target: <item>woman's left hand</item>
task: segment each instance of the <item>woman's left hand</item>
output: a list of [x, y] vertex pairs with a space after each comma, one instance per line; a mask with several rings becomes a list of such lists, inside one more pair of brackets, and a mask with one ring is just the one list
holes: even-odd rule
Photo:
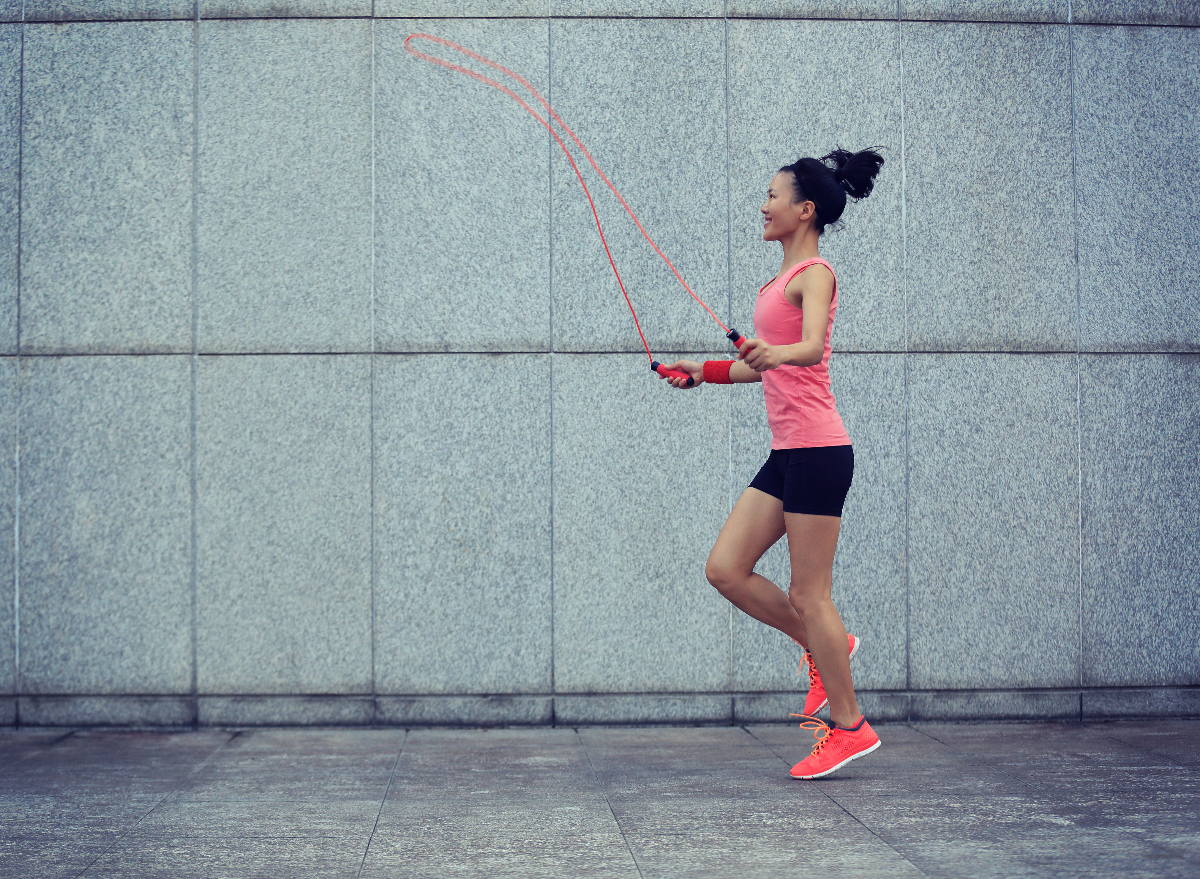
[[761, 339], [748, 339], [739, 350], [739, 358], [758, 373], [779, 367], [785, 361], [785, 353], [781, 347], [769, 345]]

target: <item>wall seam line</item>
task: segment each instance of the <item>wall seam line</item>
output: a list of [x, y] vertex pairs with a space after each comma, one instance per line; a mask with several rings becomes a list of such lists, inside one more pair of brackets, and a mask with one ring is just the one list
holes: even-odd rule
[[906, 118], [904, 66], [903, 62], [904, 48], [903, 35], [904, 27], [900, 11], [901, 0], [897, 0], [898, 55], [900, 96], [901, 210], [902, 254], [902, 293], [904, 305], [903, 397], [904, 411], [904, 498], [904, 580], [905, 602], [905, 689], [911, 691], [911, 629], [910, 510], [910, 472], [911, 468], [910, 447], [909, 331], [908, 264], [907, 218]]
[[376, 424], [375, 420], [376, 394], [376, 189], [376, 27], [374, 16], [374, 2], [372, 2], [370, 76], [371, 101], [370, 140], [370, 318], [369, 421], [369, 478], [370, 626], [370, 675], [372, 702], [377, 698], [376, 624], [377, 612], [376, 505], [375, 501], [376, 479]]
[[198, 303], [198, 183], [199, 125], [199, 63], [200, 21], [199, 0], [196, 1], [193, 23], [193, 82], [192, 109], [193, 113], [192, 152], [192, 297], [192, 355], [190, 361], [191, 407], [190, 419], [191, 491], [191, 674], [190, 688], [194, 727], [199, 725], [198, 676], [198, 433], [199, 310]]
[[[554, 140], [547, 132], [547, 192], [548, 214], [547, 240], [548, 248], [549, 362], [549, 410], [550, 432], [549, 467], [549, 529], [550, 551], [549, 567], [550, 585], [550, 640], [549, 685], [551, 700], [550, 725], [556, 725], [556, 672], [555, 649], [556, 640], [555, 595], [555, 467], [554, 451], [556, 439], [554, 405], [555, 387], [554, 364], [554, 288], [553, 273], [554, 251], [553, 220], [553, 176]], [[553, 73], [552, 24], [550, 0], [547, 0], [546, 34], [547, 46], [547, 101], [553, 103]]]
[[[1077, 485], [1077, 563], [1078, 635], [1077, 650], [1079, 687], [1083, 687], [1084, 682], [1083, 629], [1083, 544], [1082, 523], [1083, 507], [1082, 462], [1082, 426], [1081, 285], [1078, 197], [1079, 180], [1078, 173], [1078, 136], [1076, 116], [1076, 95], [1077, 85], [1072, 0], [1068, 0], [1068, 25], [1070, 112], [1071, 138], [1074, 266], [1076, 285], [1076, 341], [1075, 364], [1076, 393]], [[1081, 692], [1080, 715], [1082, 720], [1083, 713]]]
[[22, 690], [21, 670], [20, 587], [20, 570], [21, 562], [20, 547], [21, 469], [20, 454], [24, 397], [24, 382], [21, 355], [21, 312], [23, 213], [23, 164], [25, 69], [25, 4], [23, 0], [21, 15], [18, 92], [17, 213], [16, 317], [16, 380], [17, 384], [16, 425], [14, 448], [13, 545], [14, 570], [13, 575], [14, 692], [14, 725], [20, 726], [20, 697]]

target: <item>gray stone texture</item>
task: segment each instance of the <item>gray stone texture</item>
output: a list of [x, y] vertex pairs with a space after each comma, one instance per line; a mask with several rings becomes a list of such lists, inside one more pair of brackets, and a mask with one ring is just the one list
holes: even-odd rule
[[21, 348], [24, 353], [190, 352], [192, 345], [192, 233], [193, 25], [185, 21], [25, 26], [21, 230]]
[[201, 18], [283, 18], [288, 17], [333, 18], [371, 17], [372, 13], [372, 0], [197, 0]]
[[20, 721], [22, 725], [67, 727], [76, 726], [191, 726], [196, 718], [194, 699], [177, 696], [115, 696], [101, 697], [79, 696], [24, 696], [19, 699]]
[[[721, 20], [655, 20], [574, 19], [551, 21], [552, 102], [562, 119], [571, 126], [658, 245], [694, 292], [720, 316], [728, 312], [728, 250], [726, 240], [726, 100], [724, 24]], [[553, 214], [551, 230], [554, 350], [559, 351], [637, 351], [642, 349], [627, 306], [610, 267], [584, 193], [562, 153], [556, 148], [551, 157]], [[687, 350], [721, 350], [725, 344], [720, 327], [698, 306], [647, 242], [609, 190], [586, 164], [580, 166], [594, 199], [611, 250], [650, 347], [656, 355]]]
[[909, 683], [911, 687], [962, 689], [1071, 686], [1079, 684], [1079, 580], [1076, 361], [1073, 355], [916, 355], [909, 357], [909, 500]]
[[18, 285], [18, 263], [20, 132], [21, 26], [0, 26], [0, 355], [15, 354], [17, 349]]
[[199, 724], [217, 726], [263, 726], [362, 725], [370, 723], [374, 718], [374, 705], [371, 699], [342, 696], [202, 696], [197, 699], [197, 715]]
[[375, 364], [375, 692], [386, 694], [549, 693], [551, 679], [551, 363], [548, 355], [504, 355], [377, 356]]
[[[748, 21], [730, 23], [730, 218], [732, 273], [732, 324], [750, 334], [757, 293], [780, 269], [782, 250], [776, 242], [763, 242], [760, 208], [776, 171], [803, 156], [823, 156], [838, 146], [855, 150], [878, 145], [886, 161], [868, 200], [847, 204], [841, 230], [828, 229], [821, 242], [822, 253], [839, 275], [839, 305], [832, 342], [835, 351], [903, 351], [905, 327], [901, 209], [900, 26], [894, 22]], [[762, 62], [783, 45], [789, 46], [789, 63], [782, 68]]]
[[18, 434], [18, 372], [16, 358], [2, 357], [0, 361], [0, 693], [17, 693], [16, 638], [14, 619], [15, 564], [14, 543], [9, 536], [13, 533], [17, 491], [16, 478], [16, 449]]
[[198, 346], [204, 352], [362, 352], [371, 350], [371, 23], [356, 20], [212, 21], [200, 25], [198, 232]]
[[726, 10], [729, 17], [776, 19], [896, 19], [897, 7], [895, 0], [726, 0]]
[[1082, 690], [1082, 712], [1084, 720], [1126, 718], [1147, 718], [1200, 717], [1200, 690], [1193, 688], [1165, 688], [1143, 689], [1121, 688], [1088, 690]]
[[371, 691], [370, 356], [300, 356], [200, 357], [197, 381], [197, 621], [198, 685], [200, 694], [349, 694]]
[[[597, 783], [589, 755], [574, 730], [494, 730], [481, 734], [464, 731], [413, 731], [406, 738], [396, 766], [395, 781], [379, 813], [376, 831], [362, 870], [363, 877], [384, 877], [411, 872], [443, 876], [638, 876], [619, 827]], [[463, 785], [448, 797], [441, 769], [449, 760], [467, 769]]]
[[[806, 691], [802, 689], [796, 692], [784, 693], [760, 693], [734, 694], [734, 723], [800, 723], [800, 717], [793, 719], [790, 715], [802, 713]], [[856, 696], [860, 710], [872, 725], [887, 721], [903, 721], [909, 718], [909, 693], [884, 693], [856, 690]], [[820, 712], [821, 717], [828, 718], [828, 708]]]
[[678, 18], [722, 18], [725, 13], [725, 0], [549, 0], [550, 15], [558, 17], [609, 17]]
[[[426, 16], [451, 18], [456, 17], [471, 18], [538, 17], [547, 15], [547, 0], [507, 0], [502, 5], [490, 0], [374, 0], [374, 15], [379, 18], [394, 17], [408, 18]], [[436, 32], [444, 37], [447, 32], [442, 29], [443, 25], [439, 21]]]
[[123, 356], [74, 358], [32, 358], [21, 361], [20, 448], [20, 692], [26, 694], [166, 694], [188, 692], [191, 678], [190, 364], [186, 356]]
[[732, 696], [721, 694], [685, 695], [620, 695], [560, 695], [555, 697], [555, 721], [560, 724], [618, 724], [685, 723], [728, 724], [733, 722]]
[[[851, 666], [856, 687], [868, 689], [903, 689], [906, 681], [905, 511], [904, 446], [905, 393], [903, 355], [834, 354], [830, 363], [832, 389], [855, 452], [855, 478], [844, 509], [833, 578], [833, 597], [848, 629], [864, 642]], [[801, 651], [788, 637], [735, 610], [733, 624], [734, 687], [740, 690], [807, 690], [807, 679], [797, 678]], [[739, 498], [769, 455], [771, 443], [761, 384], [734, 385], [732, 408], [732, 497]], [[790, 582], [790, 564], [786, 537], [769, 550], [755, 570], [786, 591]]]
[[925, 20], [991, 22], [1068, 23], [1071, 10], [1070, 0], [899, 0], [902, 19], [911, 20]]
[[24, 0], [25, 22], [109, 21], [119, 20], [178, 19], [190, 20], [194, 18], [197, 0]]
[[[366, 799], [323, 803], [319, 801], [241, 800], [218, 801], [169, 799], [140, 821], [137, 829], [148, 845], [161, 845], [164, 841], [191, 838], [223, 839], [251, 837], [315, 837], [336, 838], [370, 833], [379, 813], [379, 803]], [[240, 739], [258, 731], [240, 731]]]
[[1072, 0], [1073, 22], [1082, 24], [1180, 25], [1187, 26], [1200, 26], [1200, 7], [1192, 0]]
[[[544, 21], [420, 20], [376, 23], [376, 237], [375, 241], [376, 351], [544, 351], [550, 348], [550, 245], [549, 134], [510, 97], [477, 81], [409, 55], [402, 46], [411, 32], [430, 32], [488, 56], [527, 80], [543, 95], [549, 95], [548, 24]], [[488, 72], [542, 111], [535, 101], [510, 79], [426, 39], [409, 44], [417, 50]]]
[[727, 689], [730, 682], [730, 605], [704, 580], [704, 561], [728, 512], [728, 389], [713, 387], [676, 391], [651, 373], [643, 355], [555, 355], [553, 368], [554, 600], [554, 679], [556, 693], [714, 692]]
[[149, 841], [136, 832], [124, 838], [121, 844], [109, 847], [90, 859], [89, 874], [112, 876], [170, 876], [179, 879], [206, 879], [213, 876], [246, 875], [307, 875], [324, 879], [352, 875], [362, 862], [366, 841], [354, 836], [329, 838], [243, 837]]
[[1200, 270], [1200, 191], [1186, 183], [1187, 169], [1200, 164], [1200, 148], [1195, 135], [1200, 106], [1200, 29], [1118, 27], [1081, 27], [1073, 29], [1075, 60], [1079, 238], [1080, 345], [1083, 351], [1200, 351], [1200, 301], [1195, 280]]
[[1194, 877], [1200, 852], [1195, 816], [1200, 797], [1197, 722], [878, 725], [882, 748], [825, 780], [800, 783], [785, 774], [813, 745], [812, 735], [791, 725], [721, 728], [478, 730], [260, 730], [179, 732], [18, 730], [1, 733], [0, 871], [6, 876], [410, 876], [765, 877], [802, 875], [1026, 877], [1049, 876]]
[[983, 691], [977, 692], [916, 693], [910, 695], [910, 719], [915, 720], [1077, 720], [1080, 716], [1080, 696], [1078, 691]]
[[906, 23], [903, 27], [905, 93], [908, 341], [912, 350], [977, 351], [1059, 351], [1076, 349], [1076, 284], [1074, 261], [1070, 64], [1068, 27], [984, 24]]
[[[805, 697], [796, 644], [732, 608], [704, 581], [703, 562], [732, 504], [769, 452], [760, 386], [671, 391], [649, 373], [578, 184], [558, 145], [510, 97], [403, 51], [410, 32], [443, 34], [514, 69], [554, 102], [694, 289], [725, 320], [751, 334], [755, 291], [778, 269], [779, 248], [761, 241], [758, 207], [774, 169], [801, 156], [878, 144], [887, 160], [875, 189], [820, 246], [840, 274], [832, 384], [857, 454], [833, 578], [838, 609], [864, 645], [852, 664], [862, 708], [872, 720], [1169, 718], [1200, 713], [1200, 304], [1200, 201], [1183, 170], [1199, 164], [1200, 13], [1195, 3], [1128, 0], [728, 0], [518, 0], [499, 9], [480, 0], [0, 0], [0, 580], [0, 726], [720, 724], [785, 722]], [[720, 330], [678, 284], [582, 157], [578, 157], [653, 349], [662, 360], [729, 356]], [[38, 826], [39, 838], [0, 839], [0, 873], [48, 873], [70, 853], [80, 872], [122, 833], [113, 825], [69, 847]], [[207, 851], [178, 822], [155, 832], [193, 840], [160, 855], [116, 854], [92, 870], [225, 870], [239, 864], [236, 847]], [[650, 873], [667, 864], [660, 842], [622, 839], [609, 827], [580, 851], [633, 850]], [[1169, 822], [1138, 837], [1200, 859], [1200, 837]], [[759, 571], [787, 586], [786, 542], [764, 556]], [[223, 781], [190, 796], [260, 796], [271, 789]], [[384, 874], [413, 839], [403, 836], [366, 873]], [[461, 819], [443, 815], [431, 851], [454, 840]], [[694, 848], [722, 865], [731, 854], [716, 836]], [[274, 839], [249, 858], [264, 868], [287, 847]], [[1030, 848], [1001, 863], [1054, 869]], [[956, 866], [982, 863], [946, 836]], [[1137, 873], [1137, 858], [1092, 845]], [[641, 822], [635, 797], [612, 813]], [[524, 862], [551, 870], [550, 849]], [[912, 845], [902, 824], [885, 842]]]
[[434, 725], [468, 725], [473, 727], [550, 724], [554, 719], [554, 699], [549, 696], [492, 696], [443, 697], [431, 696], [408, 697], [376, 697], [375, 723], [408, 727]]
[[1094, 355], [1081, 358], [1080, 403], [1081, 407], [1083, 684], [1096, 686], [1200, 685], [1200, 428], [1200, 355]]

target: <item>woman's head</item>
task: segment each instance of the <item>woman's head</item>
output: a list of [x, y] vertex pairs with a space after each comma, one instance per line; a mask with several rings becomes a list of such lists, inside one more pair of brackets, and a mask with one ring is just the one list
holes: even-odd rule
[[827, 225], [836, 222], [842, 215], [848, 197], [855, 200], [866, 198], [872, 191], [875, 178], [885, 160], [872, 148], [853, 153], [839, 148], [819, 159], [806, 157], [780, 169], [779, 174], [791, 178], [793, 205], [811, 201], [814, 205], [813, 223], [818, 235], [823, 234]]

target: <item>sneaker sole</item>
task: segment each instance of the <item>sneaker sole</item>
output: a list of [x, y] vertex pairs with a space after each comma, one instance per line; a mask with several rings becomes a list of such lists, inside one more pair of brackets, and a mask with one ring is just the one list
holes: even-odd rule
[[804, 776], [790, 776], [799, 780], [809, 780], [824, 777], [836, 771], [856, 759], [871, 753], [879, 748], [882, 742], [878, 739], [872, 746], [854, 754], [832, 767], [820, 773]]
[[[854, 647], [851, 650], [848, 656], [848, 659], [852, 660], [861, 645], [861, 637], [855, 637]], [[807, 714], [814, 715], [828, 705], [828, 699], [826, 699], [811, 712], [806, 712]]]

